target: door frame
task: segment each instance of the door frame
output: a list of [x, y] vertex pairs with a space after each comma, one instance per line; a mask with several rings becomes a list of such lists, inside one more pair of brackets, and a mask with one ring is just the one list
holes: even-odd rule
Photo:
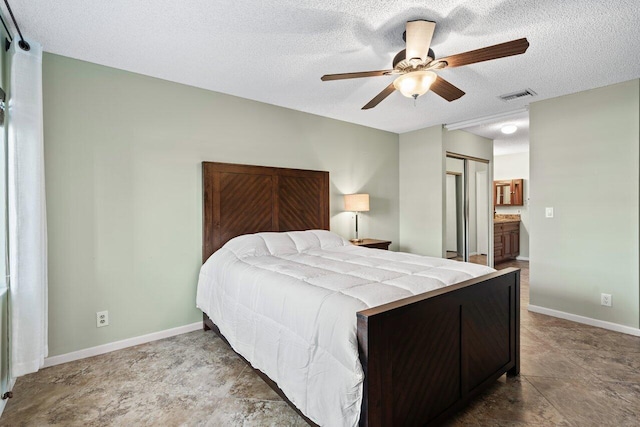
[[[463, 187], [464, 213], [463, 217], [464, 225], [464, 248], [463, 260], [469, 263], [469, 190], [469, 167], [468, 162], [471, 161], [487, 164], [487, 196], [492, 198], [489, 186], [493, 181], [493, 166], [491, 160], [484, 159], [452, 152], [445, 151], [445, 159], [447, 157], [464, 160]], [[487, 204], [487, 218], [488, 242], [487, 265], [493, 268], [494, 264], [494, 256], [493, 251], [494, 243], [493, 239], [494, 235], [493, 231], [493, 204], [490, 199]]]

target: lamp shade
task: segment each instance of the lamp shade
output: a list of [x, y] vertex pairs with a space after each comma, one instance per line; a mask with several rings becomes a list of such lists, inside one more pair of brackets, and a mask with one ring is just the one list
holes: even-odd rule
[[361, 212], [365, 212], [369, 211], [369, 194], [349, 194], [344, 196], [345, 211]]
[[393, 83], [394, 87], [401, 92], [404, 96], [416, 98], [426, 93], [429, 89], [432, 83], [436, 80], [437, 76], [434, 72], [428, 71], [415, 71], [399, 76]]

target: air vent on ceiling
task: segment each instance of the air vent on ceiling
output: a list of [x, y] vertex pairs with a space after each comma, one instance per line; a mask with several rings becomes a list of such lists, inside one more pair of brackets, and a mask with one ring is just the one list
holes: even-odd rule
[[533, 90], [529, 89], [525, 89], [523, 90], [507, 94], [501, 95], [498, 98], [506, 102], [518, 99], [524, 97], [532, 97], [538, 95]]

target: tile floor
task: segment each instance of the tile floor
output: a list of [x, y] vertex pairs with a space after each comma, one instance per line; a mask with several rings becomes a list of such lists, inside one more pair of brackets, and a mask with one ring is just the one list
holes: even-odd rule
[[[14, 388], [14, 398], [10, 400], [0, 420], [1, 426], [133, 426], [137, 425], [170, 426], [184, 425], [223, 426], [304, 426], [305, 422], [211, 332], [198, 331], [183, 335], [41, 370], [37, 373], [20, 378]], [[510, 427], [537, 426], [640, 426], [640, 338], [630, 336], [529, 312], [526, 309], [529, 293], [528, 263], [514, 261], [497, 267], [515, 266], [522, 269], [521, 376], [513, 378], [501, 378], [465, 410], [449, 421], [448, 426], [481, 426]]]
[[529, 302], [529, 271], [527, 262], [512, 261], [498, 265], [498, 269], [511, 266], [521, 268], [521, 376], [512, 378], [502, 377], [489, 389], [457, 416], [450, 420], [448, 426], [493, 426], [497, 427], [548, 426], [640, 426], [640, 338], [530, 312], [526, 309]]

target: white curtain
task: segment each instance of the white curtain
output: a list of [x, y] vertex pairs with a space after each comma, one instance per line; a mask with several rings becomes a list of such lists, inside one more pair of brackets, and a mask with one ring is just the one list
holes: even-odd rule
[[28, 40], [31, 48], [28, 52], [21, 49], [16, 37], [11, 44], [9, 60], [8, 112], [7, 116], [8, 136], [8, 189], [9, 283], [10, 373], [13, 378], [37, 371], [43, 364], [48, 353], [47, 336], [47, 250], [44, 171], [42, 82], [42, 47], [37, 43]]

